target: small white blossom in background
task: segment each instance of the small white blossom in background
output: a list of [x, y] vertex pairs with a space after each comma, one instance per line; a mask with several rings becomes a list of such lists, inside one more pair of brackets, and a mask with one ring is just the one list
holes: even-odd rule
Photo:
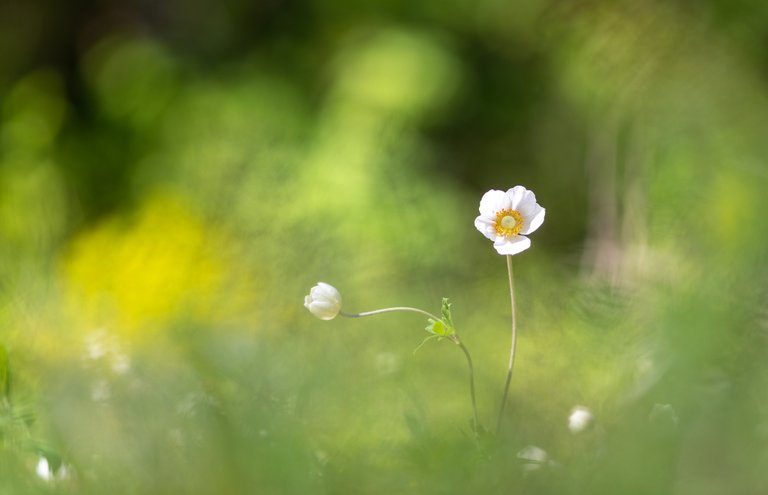
[[388, 375], [396, 372], [399, 368], [399, 361], [396, 355], [392, 353], [388, 352], [381, 352], [376, 355], [375, 360], [375, 364], [377, 372], [381, 375]]
[[122, 375], [126, 374], [130, 369], [130, 360], [115, 336], [110, 334], [104, 329], [99, 329], [86, 336], [84, 340], [85, 348], [84, 360], [86, 365], [89, 366], [100, 363], [104, 363], [108, 365], [115, 374]]
[[673, 426], [677, 425], [679, 421], [679, 418], [675, 410], [671, 404], [665, 404], [655, 403], [649, 416], [649, 422], [666, 423]]
[[304, 306], [316, 317], [323, 320], [330, 320], [336, 317], [340, 311], [342, 302], [341, 296], [338, 290], [329, 284], [322, 282], [318, 282], [318, 284], [311, 288], [309, 295], [305, 296]]
[[480, 214], [475, 220], [474, 225], [483, 235], [494, 242], [494, 247], [500, 255], [512, 255], [520, 253], [530, 247], [530, 239], [526, 236], [532, 233], [542, 225], [545, 217], [545, 209], [538, 204], [534, 193], [519, 185], [505, 191], [491, 190], [485, 193], [480, 202], [479, 210]]
[[130, 366], [131, 366], [129, 357], [125, 354], [121, 353], [116, 353], [113, 357], [112, 361], [111, 366], [112, 371], [120, 375], [126, 374], [130, 370]]
[[107, 347], [106, 342], [107, 334], [102, 328], [92, 333], [88, 334], [85, 338], [86, 355], [89, 360], [99, 360], [107, 355]]
[[36, 466], [36, 474], [42, 479], [46, 481], [50, 481], [52, 479], [53, 475], [48, 463], [47, 459], [44, 457], [40, 457]]
[[65, 464], [61, 464], [56, 471], [52, 469], [47, 459], [43, 456], [41, 456], [38, 461], [35, 471], [38, 477], [48, 482], [60, 480], [65, 480], [70, 478], [70, 468]]
[[322, 450], [316, 450], [315, 453], [315, 457], [317, 461], [320, 466], [325, 466], [328, 462], [330, 457], [329, 457], [328, 453]]
[[101, 379], [96, 381], [91, 384], [91, 400], [95, 402], [104, 402], [109, 400], [111, 396], [111, 390], [110, 383], [105, 379]]
[[548, 460], [548, 453], [543, 449], [533, 445], [525, 447], [516, 454], [518, 458], [524, 461], [523, 468], [526, 471], [533, 471], [538, 469], [545, 465]]
[[575, 406], [570, 413], [568, 420], [568, 428], [574, 434], [582, 432], [589, 428], [594, 423], [594, 417], [589, 409], [583, 406]]

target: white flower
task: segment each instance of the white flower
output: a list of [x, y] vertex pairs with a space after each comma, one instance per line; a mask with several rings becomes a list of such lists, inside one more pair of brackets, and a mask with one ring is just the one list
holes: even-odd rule
[[37, 476], [46, 481], [50, 482], [69, 479], [71, 474], [69, 466], [63, 463], [59, 465], [57, 470], [55, 471], [44, 456], [40, 456], [35, 469]]
[[41, 456], [38, 461], [36, 468], [36, 474], [42, 479], [46, 481], [51, 480], [52, 476], [52, 472], [49, 466], [49, 464], [46, 458]]
[[527, 446], [517, 453], [517, 457], [523, 461], [522, 467], [525, 472], [531, 472], [539, 469], [548, 463], [548, 455], [545, 450], [537, 446], [531, 445]]
[[481, 199], [479, 209], [480, 215], [475, 220], [474, 225], [483, 235], [494, 242], [494, 247], [500, 255], [512, 255], [520, 253], [530, 247], [530, 239], [526, 236], [539, 228], [543, 223], [545, 216], [545, 209], [538, 204], [534, 193], [519, 185], [505, 191], [491, 190], [485, 193]]
[[330, 320], [336, 317], [340, 311], [342, 301], [341, 296], [338, 290], [332, 286], [323, 282], [319, 282], [316, 286], [312, 287], [309, 295], [305, 296], [304, 306], [314, 315], [318, 318], [324, 320]]
[[583, 406], [575, 406], [572, 410], [568, 420], [568, 428], [573, 433], [580, 433], [590, 427], [594, 419], [590, 410]]

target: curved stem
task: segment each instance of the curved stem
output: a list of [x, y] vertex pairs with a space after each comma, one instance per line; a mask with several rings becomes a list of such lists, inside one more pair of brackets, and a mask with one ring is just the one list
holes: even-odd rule
[[[469, 370], [470, 392], [474, 419], [473, 428], [475, 434], [477, 435], [479, 430], [479, 422], [476, 401], [474, 374], [474, 368], [470, 353], [457, 334], [450, 336], [450, 340], [459, 346], [463, 352], [467, 360]], [[441, 321], [442, 319], [426, 311], [417, 308], [409, 307], [390, 307], [359, 313], [351, 313], [339, 312], [341, 316], [353, 318], [371, 316], [388, 312], [403, 311], [419, 313], [428, 317], [436, 321]]]
[[474, 378], [474, 369], [472, 360], [469, 351], [457, 336], [455, 336], [454, 342], [459, 346], [466, 356], [469, 370], [469, 379], [471, 400], [472, 404], [474, 421], [473, 426], [474, 433], [477, 435], [479, 432], [479, 422], [476, 402], [476, 398]]
[[511, 344], [508, 368], [503, 395], [497, 420], [496, 431], [498, 436], [500, 430], [504, 411], [508, 396], [510, 384], [512, 376], [515, 356], [516, 342], [516, 315], [512, 264], [511, 255], [507, 255], [507, 266], [511, 307]]
[[389, 307], [391, 308], [386, 308], [375, 310], [359, 313], [349, 313], [341, 312], [339, 313], [341, 316], [353, 318], [371, 316], [388, 312], [403, 311], [416, 312], [431, 318], [437, 321], [442, 319], [430, 313], [420, 309], [411, 307]]

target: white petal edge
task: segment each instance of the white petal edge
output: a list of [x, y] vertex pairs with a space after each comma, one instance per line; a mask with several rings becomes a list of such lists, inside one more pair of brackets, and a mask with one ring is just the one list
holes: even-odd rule
[[494, 225], [495, 221], [487, 218], [483, 216], [478, 216], [475, 220], [474, 224], [477, 230], [481, 232], [485, 237], [492, 241], [496, 239], [496, 235]]
[[340, 305], [341, 303], [341, 296], [338, 290], [334, 287], [329, 284], [322, 282], [318, 282], [316, 286], [311, 289], [310, 294], [314, 299], [322, 299], [331, 300], [335, 302]]
[[521, 197], [520, 201], [516, 204], [515, 209], [522, 212], [526, 210], [529, 210], [537, 205], [535, 193], [529, 190], [524, 190]]
[[494, 218], [496, 213], [504, 209], [511, 208], [511, 199], [508, 194], [503, 191], [497, 190], [490, 190], [485, 193], [481, 199], [479, 209], [481, 216], [488, 218]]
[[517, 185], [507, 191], [506, 194], [510, 198], [511, 204], [512, 209], [518, 210], [520, 204], [523, 200], [527, 192], [529, 192], [525, 187], [520, 185]]
[[538, 208], [532, 216], [524, 217], [525, 223], [524, 229], [521, 232], [521, 234], [526, 235], [530, 234], [538, 229], [543, 223], [545, 218], [546, 210], [538, 205], [534, 205]]
[[530, 239], [522, 235], [518, 235], [510, 239], [502, 237], [497, 238], [493, 245], [499, 255], [515, 255], [529, 248], [531, 244]]

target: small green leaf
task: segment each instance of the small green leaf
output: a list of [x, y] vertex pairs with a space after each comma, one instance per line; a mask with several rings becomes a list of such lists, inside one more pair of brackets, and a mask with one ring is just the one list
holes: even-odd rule
[[442, 320], [435, 320], [430, 318], [428, 321], [428, 326], [424, 329], [428, 332], [436, 336], [445, 336], [448, 328]]
[[452, 304], [450, 303], [448, 298], [443, 298], [442, 300], [441, 311], [443, 319], [447, 326], [454, 327], [452, 318], [451, 309]]
[[446, 324], [446, 321], [441, 320], [428, 319], [429, 323], [425, 330], [434, 336], [443, 338], [452, 336], [455, 332], [454, 328]]

